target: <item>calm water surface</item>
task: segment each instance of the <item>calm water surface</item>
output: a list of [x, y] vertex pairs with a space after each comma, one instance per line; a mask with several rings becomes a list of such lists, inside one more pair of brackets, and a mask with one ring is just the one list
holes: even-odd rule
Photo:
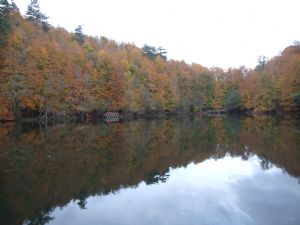
[[58, 125], [46, 129], [24, 124], [0, 124], [0, 225], [37, 225], [41, 224], [60, 225], [94, 225], [98, 224], [151, 225], [169, 224], [238, 225], [300, 225], [300, 121], [293, 119], [277, 120], [271, 117], [251, 118], [191, 118], [147, 121], [143, 120], [109, 124], [82, 124]]

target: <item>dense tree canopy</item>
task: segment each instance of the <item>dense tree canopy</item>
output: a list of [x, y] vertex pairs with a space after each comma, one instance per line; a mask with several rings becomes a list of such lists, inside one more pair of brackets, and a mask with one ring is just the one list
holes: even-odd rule
[[141, 49], [131, 44], [123, 43], [117, 43], [104, 37], [91, 37], [83, 34], [81, 26], [77, 28], [73, 34], [68, 32], [62, 28], [54, 28], [48, 25], [46, 16], [40, 12], [37, 0], [31, 0], [25, 19], [19, 14], [18, 10], [10, 10], [17, 7], [12, 3], [2, 0], [1, 4], [0, 31], [2, 45], [0, 49], [0, 120], [11, 120], [29, 113], [45, 118], [52, 116], [66, 117], [82, 115], [86, 116], [107, 111], [119, 111], [142, 114], [152, 112], [219, 111], [249, 110], [255, 113], [282, 111], [298, 111], [300, 104], [300, 46], [298, 42], [284, 50], [280, 55], [268, 60], [264, 57], [260, 57], [256, 68], [252, 70], [242, 67], [225, 71], [219, 68], [213, 68], [209, 69], [197, 64], [189, 65], [183, 61], [167, 60], [165, 48], [146, 45]]

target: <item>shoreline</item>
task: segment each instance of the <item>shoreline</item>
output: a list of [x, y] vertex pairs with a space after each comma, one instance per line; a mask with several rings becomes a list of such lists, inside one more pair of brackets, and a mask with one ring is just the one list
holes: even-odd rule
[[[109, 112], [101, 113], [85, 114], [84, 116], [78, 115], [67, 117], [53, 116], [49, 116], [48, 124], [62, 123], [71, 122], [91, 122], [102, 121], [110, 123], [111, 122], [118, 122], [135, 120], [142, 119], [163, 119], [189, 117], [199, 116], [202, 117], [224, 117], [228, 116], [235, 117], [247, 117], [266, 116], [277, 117], [281, 118], [288, 117], [299, 118], [299, 111], [282, 111], [278, 112], [274, 111], [260, 112], [255, 112], [247, 110], [241, 111], [237, 111], [227, 112], [223, 111], [219, 112], [208, 110], [207, 111], [191, 112], [154, 112], [156, 111], [144, 113], [136, 112]], [[26, 116], [14, 119], [0, 119], [0, 123], [30, 122], [39, 123], [46, 126], [45, 121], [44, 121], [38, 116]], [[112, 113], [116, 114], [112, 117], [107, 117], [106, 114], [108, 113]]]

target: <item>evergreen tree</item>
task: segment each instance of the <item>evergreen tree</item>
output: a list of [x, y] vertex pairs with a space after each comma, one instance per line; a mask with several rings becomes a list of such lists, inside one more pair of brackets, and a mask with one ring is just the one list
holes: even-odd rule
[[153, 60], [156, 56], [157, 55], [156, 48], [152, 46], [150, 46], [146, 44], [145, 44], [142, 49], [144, 53], [148, 58]]
[[261, 72], [264, 68], [267, 62], [267, 57], [265, 56], [259, 56], [258, 61], [258, 65], [256, 67], [257, 70]]
[[159, 55], [162, 59], [167, 60], [167, 55], [166, 57], [167, 52], [166, 49], [162, 48], [163, 47], [159, 47], [155, 50], [157, 51], [157, 55]]
[[241, 108], [241, 98], [238, 89], [235, 87], [231, 87], [227, 92], [224, 98], [224, 107], [227, 111], [231, 111], [238, 110]]
[[0, 0], [0, 15], [3, 16], [1, 15], [6, 14], [10, 11], [9, 8], [10, 10], [10, 5], [8, 1], [6, 0]]
[[83, 33], [82, 29], [82, 25], [79, 25], [75, 30], [75, 31], [74, 35], [77, 42], [81, 45], [84, 43], [85, 39], [85, 35]]
[[27, 9], [26, 16], [27, 20], [31, 21], [37, 24], [41, 24], [43, 27], [43, 28], [45, 31], [48, 30], [50, 25], [49, 24], [47, 21], [48, 17], [40, 11], [40, 8], [38, 0], [31, 0], [31, 2], [28, 7]]
[[6, 16], [2, 16], [1, 14], [0, 19], [0, 46], [2, 46], [6, 43], [7, 37], [7, 36], [9, 33], [11, 29], [9, 22], [9, 20]]
[[17, 7], [13, 1], [12, 0], [10, 4], [7, 0], [0, 0], [0, 46], [3, 46], [6, 42], [8, 34], [10, 33], [11, 29], [8, 16], [9, 13], [15, 10], [17, 10]]
[[0, 0], [0, 14], [1, 16], [5, 14], [7, 14], [14, 10], [17, 10], [18, 9], [16, 5], [13, 1], [10, 1], [10, 3], [6, 0]]
[[150, 46], [146, 44], [145, 43], [142, 49], [144, 53], [149, 59], [153, 60], [157, 57], [155, 56], [160, 56], [161, 58], [162, 59], [167, 60], [167, 58], [166, 54], [167, 54], [166, 50], [162, 47], [157, 47], [157, 48], [153, 46]]

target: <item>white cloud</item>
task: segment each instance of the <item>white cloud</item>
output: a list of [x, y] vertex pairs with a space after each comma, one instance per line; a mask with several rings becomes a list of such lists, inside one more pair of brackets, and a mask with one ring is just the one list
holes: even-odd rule
[[[57, 208], [52, 215], [56, 218], [48, 224], [52, 225], [69, 224], [75, 225], [88, 224], [121, 224], [144, 224], [184, 224], [195, 225], [200, 223], [205, 225], [218, 224], [226, 225], [253, 224], [296, 224], [300, 219], [298, 211], [300, 195], [299, 185], [296, 179], [283, 173], [281, 169], [275, 167], [271, 168], [271, 173], [261, 168], [260, 161], [257, 156], [252, 156], [248, 161], [244, 161], [239, 157], [231, 157], [227, 156], [219, 160], [209, 159], [197, 164], [191, 163], [185, 168], [170, 169], [170, 178], [164, 183], [149, 185], [142, 181], [135, 189], [131, 188], [121, 189], [115, 194], [89, 197], [86, 204], [87, 209], [81, 210], [76, 203], [72, 202], [62, 209]], [[289, 218], [294, 218], [292, 222]]]

